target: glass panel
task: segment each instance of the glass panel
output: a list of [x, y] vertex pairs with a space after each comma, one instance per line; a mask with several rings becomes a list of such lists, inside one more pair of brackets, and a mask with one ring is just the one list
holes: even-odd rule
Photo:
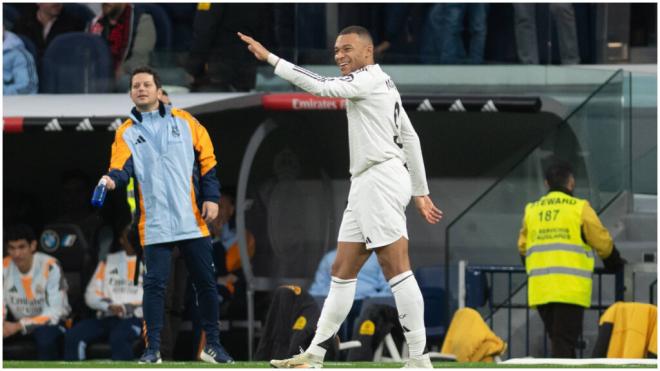
[[448, 226], [447, 239], [450, 263], [466, 258], [471, 264], [487, 264], [492, 263], [518, 265], [520, 261], [516, 250], [518, 234], [526, 203], [536, 200], [545, 193], [543, 170], [553, 155], [570, 162], [574, 168], [577, 183], [575, 193], [577, 197], [588, 199], [597, 212], [601, 211], [622, 191], [629, 188], [629, 123], [624, 106], [628, 102], [624, 90], [624, 80], [627, 74], [619, 70], [586, 101], [551, 135], [547, 137], [504, 177], [497, 182]]

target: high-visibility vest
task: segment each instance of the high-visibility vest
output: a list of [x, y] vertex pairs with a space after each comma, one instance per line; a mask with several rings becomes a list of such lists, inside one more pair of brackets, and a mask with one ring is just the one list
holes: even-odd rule
[[594, 265], [594, 252], [582, 239], [581, 230], [582, 214], [586, 201], [578, 199], [562, 192], [551, 192], [535, 202], [527, 204], [525, 212], [525, 221], [527, 229], [526, 266], [528, 277], [528, 304], [533, 307], [549, 303], [566, 303], [589, 307], [591, 302], [592, 276]]
[[135, 188], [134, 179], [135, 178], [131, 177], [127, 186], [126, 189], [127, 202], [129, 206], [131, 214], [131, 217], [134, 218], [136, 213], [136, 205]]

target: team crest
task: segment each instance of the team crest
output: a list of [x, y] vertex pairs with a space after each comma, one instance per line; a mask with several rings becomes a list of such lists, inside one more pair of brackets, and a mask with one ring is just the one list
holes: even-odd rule
[[180, 137], [180, 132], [177, 124], [176, 123], [172, 125], [172, 130], [171, 132], [173, 137]]

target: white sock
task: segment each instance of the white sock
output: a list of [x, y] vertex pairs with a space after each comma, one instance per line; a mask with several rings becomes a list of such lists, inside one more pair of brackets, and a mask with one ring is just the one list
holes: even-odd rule
[[389, 280], [399, 315], [399, 319], [408, 345], [411, 358], [418, 358], [422, 356], [426, 346], [426, 334], [424, 322], [424, 301], [416, 279], [411, 271], [407, 271], [396, 276]]
[[318, 321], [315, 335], [311, 343], [306, 352], [322, 358], [325, 356], [329, 344], [325, 342], [333, 341], [334, 336], [338, 331], [342, 323], [346, 318], [353, 304], [356, 290], [357, 279], [342, 279], [335, 277], [331, 277], [331, 283], [329, 293], [325, 301]]

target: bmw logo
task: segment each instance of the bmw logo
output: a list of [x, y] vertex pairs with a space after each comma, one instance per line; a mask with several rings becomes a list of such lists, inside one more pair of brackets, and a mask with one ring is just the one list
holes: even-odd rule
[[49, 229], [43, 232], [40, 239], [40, 242], [44, 251], [52, 253], [58, 249], [60, 245], [60, 238], [57, 232], [53, 230]]

